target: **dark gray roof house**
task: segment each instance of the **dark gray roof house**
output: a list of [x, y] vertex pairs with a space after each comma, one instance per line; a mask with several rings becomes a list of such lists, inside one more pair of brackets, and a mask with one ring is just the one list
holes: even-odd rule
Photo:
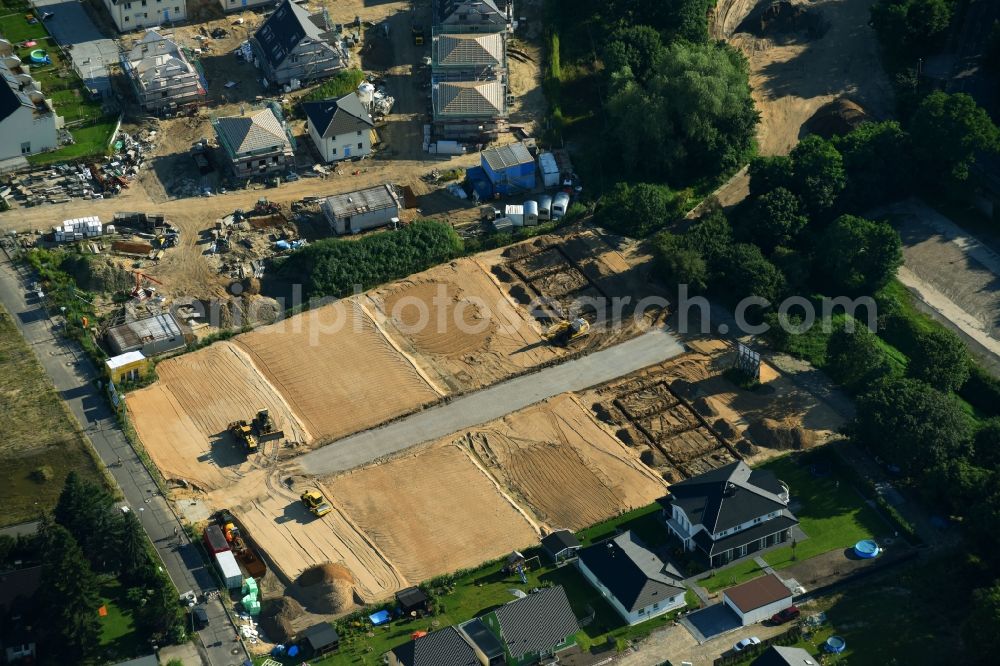
[[750, 666], [816, 666], [817, 662], [808, 651], [800, 648], [772, 645], [752, 662]]
[[553, 586], [508, 603], [479, 618], [483, 623], [505, 646], [509, 656], [508, 661], [514, 663], [530, 662], [535, 657], [542, 659], [575, 644], [574, 634], [579, 630], [579, 624], [562, 586]]
[[311, 132], [313, 128], [322, 138], [329, 138], [344, 134], [370, 130], [374, 125], [373, 119], [358, 97], [357, 93], [352, 92], [340, 98], [302, 103], [302, 109], [308, 119]]
[[251, 47], [267, 81], [281, 85], [289, 84], [293, 79], [303, 82], [316, 80], [327, 77], [347, 65], [348, 55], [341, 45], [339, 36], [327, 28], [323, 14], [310, 16], [303, 8], [289, 0], [284, 1], [250, 39]]
[[684, 593], [683, 576], [672, 564], [664, 562], [639, 539], [632, 531], [628, 530], [608, 540], [591, 545], [579, 551], [579, 563], [582, 573], [601, 590], [613, 596], [612, 605], [632, 623], [654, 615], [684, 605]]
[[799, 522], [788, 509], [789, 489], [771, 471], [753, 470], [740, 460], [731, 464], [671, 485], [669, 494], [658, 501], [663, 508], [668, 528], [679, 538], [688, 551], [699, 551], [714, 567], [788, 540], [791, 528]]
[[391, 650], [389, 654], [389, 663], [395, 666], [480, 666], [480, 662], [473, 648], [455, 627], [447, 627], [406, 643]]

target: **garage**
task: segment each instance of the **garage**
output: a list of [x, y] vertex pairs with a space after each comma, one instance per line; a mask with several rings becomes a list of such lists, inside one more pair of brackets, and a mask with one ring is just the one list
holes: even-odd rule
[[737, 614], [744, 627], [770, 618], [774, 614], [791, 606], [793, 601], [791, 592], [781, 579], [772, 573], [728, 589], [723, 592], [723, 602]]

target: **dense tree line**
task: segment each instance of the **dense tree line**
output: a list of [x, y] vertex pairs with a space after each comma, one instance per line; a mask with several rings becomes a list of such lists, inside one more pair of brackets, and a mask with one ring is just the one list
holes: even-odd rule
[[113, 498], [103, 487], [81, 479], [71, 471], [52, 515], [43, 517], [37, 535], [15, 539], [5, 536], [0, 537], [0, 568], [17, 560], [39, 563], [42, 568], [42, 585], [29, 607], [30, 623], [37, 631], [38, 659], [41, 664], [88, 664], [99, 660], [101, 626], [98, 611], [103, 602], [100, 593], [101, 581], [114, 578], [125, 588], [135, 630], [148, 640], [160, 643], [182, 641], [185, 633], [184, 617], [175, 588], [162, 570], [134, 513], [115, 510]]
[[430, 221], [419, 221], [394, 232], [368, 235], [357, 240], [335, 239], [324, 239], [292, 253], [279, 267], [279, 274], [283, 279], [304, 285], [306, 298], [329, 296], [342, 297], [353, 293], [355, 288], [365, 289], [421, 271], [460, 255], [464, 248], [461, 239], [449, 224]]

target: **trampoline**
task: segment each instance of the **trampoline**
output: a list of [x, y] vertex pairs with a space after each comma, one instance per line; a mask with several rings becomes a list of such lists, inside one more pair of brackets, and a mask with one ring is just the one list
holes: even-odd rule
[[846, 642], [842, 637], [836, 636], [831, 636], [824, 642], [823, 649], [827, 652], [835, 654], [841, 654], [846, 648]]
[[859, 558], [866, 559], [870, 559], [878, 557], [881, 553], [881, 549], [875, 541], [871, 540], [860, 540], [855, 544], [854, 549], [855, 553]]

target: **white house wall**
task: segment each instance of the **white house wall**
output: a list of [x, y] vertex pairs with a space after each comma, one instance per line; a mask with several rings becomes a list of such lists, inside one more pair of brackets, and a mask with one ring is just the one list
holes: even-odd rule
[[327, 138], [323, 138], [319, 135], [319, 131], [309, 123], [309, 129], [310, 137], [320, 153], [324, 162], [331, 162], [368, 155], [371, 151], [371, 130], [363, 130]]
[[783, 599], [748, 612], [744, 614], [724, 593], [723, 596], [724, 601], [741, 619], [743, 626], [748, 626], [768, 619], [777, 613], [791, 606], [793, 602], [791, 594], [787, 597]]
[[126, 32], [143, 28], [157, 26], [167, 23], [181, 22], [187, 19], [185, 0], [134, 0], [114, 5], [111, 0], [103, 0], [113, 21], [120, 32]]
[[266, 5], [276, 5], [278, 0], [219, 0], [220, 5], [225, 12], [231, 12], [240, 11]]
[[[26, 107], [20, 107], [15, 112], [0, 123], [0, 159], [4, 159], [58, 148], [58, 135], [57, 130], [59, 117], [54, 113], [42, 115], [37, 115], [30, 109]], [[30, 145], [28, 152], [22, 152], [22, 146], [25, 142]]]

